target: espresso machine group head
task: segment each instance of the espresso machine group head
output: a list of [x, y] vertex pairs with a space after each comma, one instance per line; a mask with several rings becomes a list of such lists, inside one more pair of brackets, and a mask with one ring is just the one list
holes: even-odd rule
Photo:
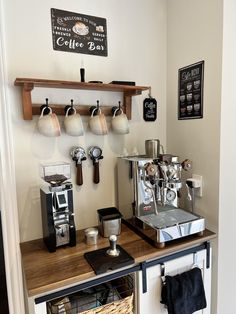
[[57, 247], [67, 245], [72, 246], [76, 246], [76, 231], [74, 219], [73, 200], [73, 196], [72, 183], [65, 181], [70, 178], [70, 164], [66, 163], [56, 163], [58, 164], [41, 165], [41, 178], [50, 185], [40, 189], [43, 235], [44, 241], [49, 251], [50, 252], [55, 252]]

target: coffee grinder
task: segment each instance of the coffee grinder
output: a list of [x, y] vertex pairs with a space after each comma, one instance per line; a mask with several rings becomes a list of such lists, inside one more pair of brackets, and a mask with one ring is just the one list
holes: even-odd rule
[[76, 231], [74, 219], [73, 204], [73, 191], [71, 182], [66, 181], [71, 177], [70, 163], [52, 163], [54, 164], [41, 165], [41, 178], [50, 185], [40, 189], [43, 235], [44, 241], [50, 253], [51, 252], [55, 252], [57, 247], [67, 245], [72, 246], [76, 246]]

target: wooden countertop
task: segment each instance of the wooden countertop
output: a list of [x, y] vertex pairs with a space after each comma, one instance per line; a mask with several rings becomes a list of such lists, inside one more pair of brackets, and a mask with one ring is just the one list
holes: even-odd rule
[[[97, 246], [87, 246], [84, 241], [84, 233], [81, 231], [77, 231], [77, 245], [74, 247], [59, 247], [55, 253], [49, 253], [41, 239], [21, 243], [22, 261], [26, 282], [28, 292], [28, 296], [34, 296], [51, 292], [53, 290], [75, 284], [85, 280], [91, 279], [96, 276], [94, 272], [83, 256], [85, 252], [91, 251], [109, 246], [108, 239], [99, 236]], [[212, 239], [216, 237], [216, 234], [206, 229], [203, 236], [192, 236], [173, 241], [166, 244], [165, 248], [159, 249], [149, 244], [126, 226], [122, 223], [122, 233], [118, 238], [118, 242], [134, 259], [136, 264], [147, 260], [164, 256], [199, 244]]]

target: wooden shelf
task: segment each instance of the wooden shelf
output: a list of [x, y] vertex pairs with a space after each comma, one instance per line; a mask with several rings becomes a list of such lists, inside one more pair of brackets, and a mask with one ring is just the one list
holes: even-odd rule
[[[109, 246], [108, 239], [98, 235], [98, 242], [96, 246], [87, 246], [84, 240], [84, 230], [77, 231], [77, 245], [74, 247], [65, 246], [60, 248], [53, 253], [49, 253], [44, 244], [42, 239], [35, 240], [27, 242], [21, 244], [22, 263], [24, 271], [28, 293], [28, 297], [50, 292], [55, 289], [60, 289], [73, 284], [77, 284], [85, 280], [94, 279], [96, 276], [93, 270], [84, 257], [84, 253], [88, 252], [95, 249], [100, 249]], [[122, 231], [118, 238], [118, 244], [122, 246], [134, 259], [136, 264], [149, 260], [163, 257], [197, 245], [215, 238], [216, 234], [206, 229], [201, 236], [194, 235], [173, 241], [168, 242], [165, 248], [159, 249], [151, 245], [140, 237], [130, 229], [126, 225], [122, 224]]]
[[[123, 92], [123, 105], [122, 107], [128, 118], [131, 119], [131, 112], [132, 98], [133, 96], [142, 94], [143, 91], [150, 89], [150, 87], [144, 86], [118, 85], [114, 84], [92, 83], [70, 81], [52, 80], [41, 79], [25, 78], [16, 78], [14, 85], [22, 87], [22, 96], [23, 116], [25, 120], [32, 120], [32, 116], [40, 114], [40, 106], [43, 104], [32, 104], [31, 95], [31, 91], [36, 87], [56, 88], [63, 89], [93, 90], [100, 91], [119, 92]], [[54, 105], [50, 104], [50, 106], [54, 112], [58, 115], [64, 115], [64, 105]], [[78, 109], [81, 115], [90, 115], [89, 106], [75, 106], [76, 109]], [[101, 108], [105, 115], [111, 115], [111, 107], [106, 106]]]

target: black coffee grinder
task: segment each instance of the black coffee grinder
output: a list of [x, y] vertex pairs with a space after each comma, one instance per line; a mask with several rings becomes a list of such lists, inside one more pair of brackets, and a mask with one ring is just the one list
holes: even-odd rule
[[70, 182], [66, 182], [71, 176], [70, 164], [66, 163], [53, 163], [55, 164], [41, 165], [41, 178], [50, 185], [40, 189], [43, 233], [44, 241], [50, 253], [51, 252], [55, 252], [57, 247], [67, 245], [72, 246], [76, 246], [76, 231], [74, 219], [73, 202], [73, 194], [72, 185]]

